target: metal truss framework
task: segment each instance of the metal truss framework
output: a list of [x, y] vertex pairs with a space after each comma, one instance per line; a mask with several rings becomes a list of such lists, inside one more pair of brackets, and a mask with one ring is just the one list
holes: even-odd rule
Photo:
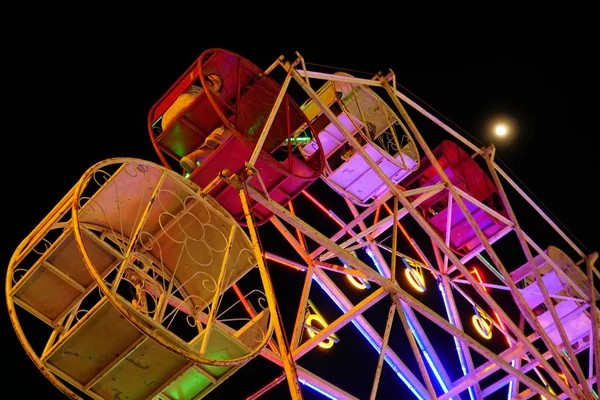
[[[600, 329], [594, 276], [600, 278], [597, 266], [598, 253], [585, 254], [496, 162], [494, 146], [480, 149], [397, 89], [393, 72], [367, 79], [307, 70], [300, 54], [292, 63], [280, 57], [264, 73], [269, 74], [281, 67], [287, 74], [281, 92], [242, 175], [221, 174], [214, 181], [224, 181], [238, 191], [244, 210], [251, 246], [262, 282], [270, 316], [269, 333], [275, 332], [276, 342], [264, 340], [255, 347], [256, 353], [282, 367], [286, 373], [251, 398], [256, 398], [273, 386], [286, 379], [292, 399], [302, 398], [301, 385], [309, 385], [339, 399], [356, 399], [353, 395], [299, 365], [299, 360], [344, 327], [353, 324], [368, 340], [379, 354], [377, 368], [367, 380], [372, 381], [371, 399], [378, 393], [383, 365], [388, 365], [418, 399], [483, 398], [507, 386], [510, 398], [526, 399], [538, 394], [547, 398], [598, 398], [594, 390], [600, 365], [597, 343]], [[254, 167], [284, 94], [291, 82], [295, 82], [320, 109], [388, 188], [387, 192], [368, 206], [359, 209], [350, 201], [345, 202], [354, 218], [348, 222], [337, 220], [341, 228], [333, 235], [326, 235], [299, 217], [291, 202], [287, 208], [270, 199], [267, 192], [246, 183], [252, 177], [261, 175]], [[406, 188], [394, 183], [323, 101], [313, 87], [314, 83], [327, 81], [347, 83], [375, 88], [386, 92], [419, 149], [430, 162], [441, 180], [436, 184], [419, 188]], [[474, 153], [472, 157], [483, 162], [497, 189], [506, 214], [501, 214], [454, 184], [410, 116], [406, 106], [421, 114]], [[509, 199], [511, 189], [530, 206], [580, 259], [576, 264], [584, 267], [586, 287], [567, 273], [560, 260], [539, 245], [522, 227]], [[286, 341], [267, 264], [268, 260], [291, 266], [306, 273], [290, 340]], [[253, 224], [251, 200], [275, 214], [269, 222], [292, 246], [304, 263], [295, 262], [261, 246], [259, 228]], [[343, 311], [342, 315], [319, 329], [312, 328], [313, 335], [302, 343], [313, 282], [317, 283]], [[73, 193], [83, 190], [76, 186], [23, 243], [11, 261], [6, 286], [9, 309], [14, 312], [13, 296], [19, 286], [13, 284], [13, 269], [30, 244], [39, 241], [41, 230], [59, 223], [73, 202]], [[416, 315], [430, 321], [453, 336], [464, 376], [453, 380], [441, 361], [433, 339], [429, 338]], [[434, 277], [448, 312], [441, 316], [404, 288], [397, 280], [401, 266], [425, 290], [423, 273], [429, 273]], [[457, 305], [458, 294], [475, 308], [474, 319], [485, 334], [495, 330], [506, 337], [508, 347], [498, 354], [484, 345], [485, 341], [466, 333]], [[480, 244], [459, 255], [449, 244], [452, 236], [451, 215], [454, 208], [461, 211]], [[448, 196], [446, 230], [440, 234], [418, 209], [419, 205], [442, 193]], [[393, 320], [400, 319], [419, 371], [412, 371], [389, 345]], [[372, 285], [370, 293], [355, 305], [330, 277], [331, 273], [344, 274]], [[56, 377], [72, 382], [56, 370], [50, 371], [29, 345], [19, 324], [12, 318], [13, 324], [27, 352], [46, 377], [72, 398], [79, 397]], [[109, 272], [117, 270], [118, 280], [125, 276], [125, 267], [131, 247], [129, 251], [101, 275], [93, 268], [88, 268], [96, 284], [80, 289], [85, 294], [98, 287], [116, 304], [104, 282]], [[390, 301], [385, 333], [381, 336], [362, 314], [384, 298]], [[526, 261], [519, 269], [507, 264], [494, 245], [510, 236], [516, 241], [515, 252], [519, 250]], [[485, 255], [491, 259], [485, 264], [493, 276], [500, 277], [501, 284], [482, 283], [466, 264]], [[504, 226], [490, 237], [482, 230], [467, 203], [473, 204]], [[147, 327], [145, 334], [191, 362], [212, 363], [199, 355], [182, 351]], [[584, 316], [589, 322], [588, 340], [584, 342], [572, 336], [566, 328], [568, 321]], [[517, 324], [488, 289], [502, 290], [510, 294], [512, 305], [520, 310], [521, 319]], [[414, 221], [430, 239], [431, 243], [419, 244], [407, 236], [402, 223], [405, 218]], [[61, 330], [73, 323], [74, 313], [66, 313], [48, 324], [56, 327], [48, 343], [47, 351], [59, 339]], [[544, 324], [528, 301], [528, 293], [534, 286], [545, 307], [548, 323]], [[556, 274], [569, 290], [558, 293], [549, 286], [547, 274]], [[368, 251], [379, 269], [374, 269], [353, 254], [358, 248]], [[416, 254], [414, 258], [402, 253], [398, 247], [402, 232]], [[215, 307], [201, 317], [208, 330], [215, 319]], [[172, 291], [163, 293], [159, 305], [177, 301]], [[482, 381], [498, 371], [504, 371], [495, 382], [481, 386]], [[578, 306], [565, 314], [557, 306], [565, 301]], [[77, 242], [82, 243], [89, 231], [76, 229]], [[477, 353], [488, 361], [477, 366], [471, 352]], [[435, 260], [430, 260], [422, 249], [426, 244]], [[310, 252], [306, 239], [312, 240], [318, 247]], [[128, 316], [132, 312], [121, 304], [119, 311]], [[379, 218], [381, 208], [387, 208], [389, 216]], [[343, 260], [344, 266], [332, 264], [334, 257]], [[580, 362], [582, 354], [587, 354], [588, 366]], [[131, 316], [134, 326], [141, 323]], [[391, 245], [383, 244], [391, 236]], [[530, 286], [524, 289], [525, 278]]]
[[[296, 339], [301, 328], [311, 280], [315, 277], [337, 301], [346, 301], [347, 312], [310, 340], [300, 346], [292, 339], [291, 350], [295, 360], [352, 320], [358, 320], [368, 327], [368, 322], [360, 317], [365, 309], [389, 293], [394, 301], [389, 316], [395, 308], [406, 330], [420, 333], [408, 336], [425, 381], [425, 386], [400, 362], [396, 365], [419, 397], [448, 399], [471, 386], [477, 399], [487, 396], [512, 381], [511, 394], [527, 398], [536, 393], [551, 399], [555, 393], [544, 379], [539, 383], [524, 374], [541, 365], [562, 391], [557, 397], [592, 398], [591, 386], [598, 380], [593, 373], [594, 366], [598, 371], [598, 350], [590, 344], [597, 343], [598, 317], [592, 274], [600, 276], [596, 267], [597, 253], [586, 255], [494, 160], [495, 148], [478, 148], [454, 130], [395, 88], [395, 76], [378, 76], [370, 80], [306, 70], [301, 55], [292, 64], [279, 59], [266, 72], [281, 66], [291, 75], [375, 172], [387, 185], [396, 207], [404, 207], [370, 227], [364, 226], [364, 219], [391, 196], [384, 197], [360, 214], [352, 204], [347, 202], [356, 217], [330, 239], [322, 235], [305, 222], [252, 187], [246, 188], [251, 197], [277, 215], [271, 221], [294, 247], [309, 267], [300, 266], [307, 274], [294, 332]], [[311, 85], [311, 80], [335, 81], [383, 88], [389, 95], [424, 153], [432, 162], [442, 179], [440, 185], [422, 189], [419, 197], [413, 203], [409, 199], [413, 193], [394, 184], [321, 100]], [[592, 320], [591, 338], [587, 346], [574, 349], [562, 325], [566, 320], [558, 315], [551, 297], [537, 268], [530, 268], [552, 316], [552, 321], [564, 344], [557, 346], [549, 339], [546, 327], [542, 327], [492, 245], [511, 232], [516, 236], [529, 265], [536, 265], [534, 257], [541, 257], [576, 290], [578, 297], [568, 297], [579, 303]], [[500, 190], [502, 201], [508, 212], [508, 217], [501, 215], [464, 192], [450, 181], [404, 107], [402, 101], [432, 121], [474, 152], [474, 157], [482, 157], [495, 183]], [[449, 322], [411, 296], [392, 279], [399, 255], [395, 245], [397, 234], [395, 222], [407, 216], [413, 217], [431, 238], [438, 265], [425, 260], [425, 267], [436, 276], [450, 306]], [[589, 284], [588, 290], [577, 286], [543, 250], [521, 228], [502, 185], [513, 188], [585, 262]], [[447, 372], [440, 368], [441, 385], [447, 388], [446, 393], [438, 397], [424, 363], [424, 359], [414, 339], [418, 335], [439, 368], [441, 363], [414, 314], [415, 310], [453, 334], [459, 341], [459, 355], [467, 364], [464, 378], [449, 383]], [[498, 356], [462, 331], [452, 289], [476, 303], [459, 287], [458, 282], [470, 284], [481, 298], [500, 319], [492, 324], [506, 336], [512, 346]], [[449, 208], [458, 206], [482, 243], [460, 259], [448, 245], [451, 233], [450, 220], [444, 237], [438, 234], [416, 209], [417, 205], [440, 190], [449, 191]], [[489, 294], [485, 286], [471, 274], [465, 264], [484, 251], [492, 258], [491, 267], [505, 277], [505, 285], [496, 287], [509, 291], [533, 333], [525, 336], [523, 327], [517, 326]], [[347, 273], [364, 278], [381, 287], [358, 305], [349, 304], [343, 293], [322, 271], [328, 269], [322, 261], [334, 256], [346, 260], [351, 269]], [[486, 237], [465, 205], [465, 200], [474, 203], [507, 226], [491, 238]], [[358, 247], [370, 247], [383, 271], [381, 276], [347, 251]], [[371, 329], [370, 334], [382, 351], [371, 394], [376, 394], [383, 358], [396, 356], [387, 346], [388, 337], [382, 338]], [[381, 254], [377, 238], [391, 227], [393, 231], [394, 242], [391, 268]], [[307, 236], [322, 246], [309, 254], [305, 246], [280, 222], [279, 218], [292, 225], [300, 236]], [[507, 376], [482, 391], [477, 383], [500, 368], [506, 371]], [[588, 349], [590, 364], [586, 376], [583, 366], [572, 362], [567, 365], [566, 359], [577, 360], [577, 353]], [[491, 361], [475, 368], [468, 352], [469, 347]], [[357, 226], [362, 230], [338, 246], [335, 241]], [[326, 385], [327, 392], [345, 398], [341, 389]], [[540, 339], [548, 349], [543, 355], [533, 343]], [[558, 372], [548, 363], [549, 358], [555, 360], [559, 367]], [[519, 393], [515, 380], [522, 384], [523, 392]], [[528, 361], [522, 367], [520, 357]], [[388, 320], [386, 336], [392, 323]], [[451, 274], [457, 271], [461, 274], [457, 277]], [[329, 251], [325, 257], [321, 257], [324, 251]], [[241, 184], [234, 179], [231, 184]]]

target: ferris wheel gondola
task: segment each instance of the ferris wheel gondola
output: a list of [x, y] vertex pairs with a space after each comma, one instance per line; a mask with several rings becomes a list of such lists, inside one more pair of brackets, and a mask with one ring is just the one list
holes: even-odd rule
[[[5, 291], [11, 321], [27, 354], [50, 381], [71, 398], [87, 395], [95, 399], [134, 398], [193, 400], [209, 396], [233, 398], [243, 389], [255, 400], [285, 380], [289, 390], [277, 397], [302, 398], [304, 390], [315, 390], [331, 399], [373, 398], [377, 395], [464, 400], [494, 397], [541, 398], [597, 399], [600, 325], [597, 254], [579, 248], [495, 161], [495, 147], [477, 147], [394, 87], [396, 78], [361, 79], [348, 74], [310, 71], [300, 55], [291, 63], [282, 56], [264, 71], [240, 56], [219, 48], [204, 51], [149, 111], [148, 124], [151, 141], [163, 165], [137, 159], [111, 159], [95, 164], [19, 246], [10, 260]], [[281, 373], [259, 390], [239, 384], [222, 384], [234, 374], [247, 372], [255, 384], [266, 378], [264, 368], [240, 368], [259, 357], [275, 364]], [[407, 104], [444, 133], [444, 140], [428, 140], [406, 110]], [[297, 84], [310, 99], [299, 106], [292, 97], [291, 84]], [[35, 349], [31, 341], [46, 329], [48, 343]], [[537, 223], [522, 222], [521, 215], [529, 213], [540, 217]], [[536, 238], [540, 232], [555, 234], [554, 241]], [[282, 83], [274, 77], [278, 66], [286, 73]], [[526, 204], [518, 210], [512, 206], [513, 197]], [[21, 313], [33, 314], [36, 326]], [[327, 185], [313, 185], [320, 177]]]
[[[395, 184], [399, 183], [419, 167], [419, 155], [410, 133], [390, 106], [367, 85], [330, 80], [316, 91], [322, 101], [332, 110], [346, 130], [357, 139], [363, 148], [385, 173], [388, 178]], [[312, 99], [302, 104], [302, 109], [311, 121], [316, 132], [316, 137], [309, 141], [303, 141], [302, 149], [305, 154], [311, 155], [322, 146], [327, 162], [322, 175], [323, 180], [334, 190], [357, 205], [367, 206], [387, 192], [388, 188], [367, 163], [350, 145], [344, 135], [326, 116]], [[337, 72], [334, 76], [353, 77], [347, 73]]]
[[[212, 49], [204, 52], [150, 110], [148, 117], [148, 126], [152, 143], [160, 159], [166, 167], [173, 168], [173, 162], [179, 163], [184, 157], [205, 145], [206, 141], [215, 130], [225, 128], [228, 132], [227, 137], [214, 151], [210, 151], [189, 175], [190, 180], [202, 187], [206, 187], [224, 170], [234, 174], [241, 174], [260, 140], [259, 154], [254, 168], [260, 172], [260, 177], [254, 176], [247, 183], [264, 189], [267, 196], [284, 206], [321, 175], [323, 168], [323, 153], [317, 138], [314, 145], [315, 150], [310, 155], [302, 154], [291, 146], [281, 146], [289, 142], [299, 126], [306, 126], [303, 131], [312, 137], [312, 128], [304, 113], [282, 86], [251, 62], [237, 55], [222, 49]], [[237, 190], [220, 181], [210, 189], [210, 195], [217, 199], [241, 224], [245, 224], [243, 209], [238, 197]], [[253, 201], [252, 206], [256, 225], [266, 223], [272, 214]]]

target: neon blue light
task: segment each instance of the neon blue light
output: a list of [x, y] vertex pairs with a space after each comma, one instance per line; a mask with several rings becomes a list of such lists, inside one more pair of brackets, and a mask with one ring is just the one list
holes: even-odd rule
[[[444, 393], [448, 393], [448, 387], [446, 383], [443, 379], [430, 356], [426, 350], [424, 345], [420, 337], [412, 324], [410, 319], [407, 318], [408, 323], [412, 333], [421, 351], [424, 355], [426, 360], [428, 363], [430, 368], [433, 372], [439, 384], [443, 388]], [[451, 397], [450, 400], [454, 400]]]
[[348, 311], [347, 310], [339, 301], [329, 290], [319, 279], [316, 275], [313, 275], [313, 279], [318, 283], [322, 290], [326, 292], [326, 293], [334, 302], [344, 313]]
[[[443, 380], [438, 370], [426, 350], [422, 350], [423, 353], [428, 363], [440, 385], [445, 393], [449, 392], [448, 391], [448, 388], [446, 384]], [[413, 336], [417, 337], [416, 336], [413, 331]], [[453, 398], [450, 398], [450, 400], [453, 400]]]
[[[463, 375], [467, 375], [467, 369], [466, 364], [463, 353], [458, 340], [454, 335], [453, 337], [454, 341], [457, 352], [463, 373]], [[443, 300], [447, 314], [449, 322], [455, 326], [455, 322], [452, 316], [446, 295], [445, 291], [441, 283], [437, 286], [442, 295]], [[468, 389], [471, 400], [475, 400], [474, 391], [471, 385]]]
[[[405, 377], [399, 370], [397, 366], [385, 354], [384, 359], [388, 365], [392, 368], [397, 375], [413, 393], [417, 398], [421, 400], [425, 400], [414, 387]], [[318, 283], [321, 288], [332, 300], [340, 309], [344, 314], [349, 310], [341, 304], [337, 298], [336, 298], [316, 275], [313, 275], [313, 279]], [[373, 340], [354, 318], [351, 322], [352, 322], [358, 330], [367, 340], [380, 355], [381, 349], [378, 344], [373, 341]]]
[[[378, 271], [382, 276], [389, 278], [389, 275], [384, 274], [384, 270], [376, 259], [372, 251], [368, 248], [364, 249], [369, 257], [370, 257]], [[328, 210], [332, 217], [337, 220], [340, 224], [345, 225], [345, 222], [339, 217], [331, 210]], [[361, 239], [362, 240], [358, 240], [359, 244], [365, 242]], [[354, 232], [350, 230], [350, 233], [354, 234]]]
[[365, 250], [373, 262], [373, 263], [377, 269], [380, 274], [381, 275], [385, 277], [390, 277], [385, 274], [383, 269], [379, 263], [376, 259], [371, 249], [367, 248]]
[[[511, 397], [512, 390], [513, 380], [510, 380], [508, 388], [508, 400], [511, 400], [512, 396]], [[511, 362], [511, 366], [514, 367], [515, 367], [515, 360], [512, 360]]]
[[312, 389], [326, 397], [333, 400], [338, 400], [338, 398], [333, 396], [322, 389], [314, 385], [307, 381], [303, 378], [298, 378], [299, 381], [304, 385]]

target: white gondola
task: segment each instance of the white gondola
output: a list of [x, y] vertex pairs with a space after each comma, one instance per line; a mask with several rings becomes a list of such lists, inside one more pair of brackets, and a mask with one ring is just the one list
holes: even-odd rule
[[[328, 81], [317, 92], [321, 101], [327, 105], [347, 131], [356, 138], [371, 158], [375, 161], [390, 180], [396, 185], [419, 167], [419, 158], [418, 151], [409, 133], [398, 116], [394, 112], [375, 92], [365, 85], [333, 81]], [[388, 188], [367, 163], [349, 144], [342, 132], [323, 114], [322, 109], [312, 100], [308, 100], [302, 107], [321, 143], [327, 163], [322, 176], [323, 180], [334, 190], [357, 205], [367, 205], [387, 192]], [[314, 138], [303, 141], [302, 132], [296, 137], [306, 155], [312, 154], [318, 147]], [[335, 75], [350, 76], [339, 72]]]
[[[558, 270], [541, 255], [536, 256], [533, 260], [540, 274], [545, 287], [553, 300], [555, 310], [561, 321], [562, 326], [570, 342], [579, 350], [583, 349], [582, 344], [589, 346], [592, 337], [590, 312], [588, 308], [589, 302], [589, 283], [586, 276], [574, 262], [564, 252], [551, 245], [545, 252], [546, 256], [556, 264]], [[521, 292], [526, 302], [536, 315], [541, 325], [555, 345], [559, 345], [563, 342], [559, 332], [541, 292], [540, 287], [534, 276], [533, 271], [529, 263], [527, 263], [510, 274], [516, 284], [523, 282], [524, 287]], [[594, 289], [596, 299], [600, 298], [598, 291]]]

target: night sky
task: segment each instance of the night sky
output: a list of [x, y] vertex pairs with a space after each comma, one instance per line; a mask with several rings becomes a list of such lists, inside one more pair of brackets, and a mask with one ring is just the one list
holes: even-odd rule
[[[479, 145], [490, 144], [491, 121], [500, 116], [511, 118], [518, 128], [509, 142], [497, 142], [497, 157], [564, 225], [588, 252], [600, 250], [597, 189], [600, 170], [597, 154], [599, 143], [595, 113], [588, 113], [592, 79], [588, 58], [575, 51], [528, 53], [526, 48], [514, 54], [507, 47], [495, 58], [491, 51], [480, 52], [475, 44], [460, 46], [440, 52], [408, 49], [401, 46], [337, 44], [338, 39], [320, 44], [296, 34], [289, 40], [259, 40], [260, 34], [250, 38], [223, 40], [199, 29], [194, 39], [179, 40], [175, 34], [167, 41], [157, 41], [161, 36], [157, 31], [144, 35], [76, 37], [72, 32], [39, 35], [36, 40], [10, 49], [11, 91], [5, 99], [11, 112], [3, 116], [11, 128], [4, 134], [3, 149], [5, 228], [2, 249], [3, 264], [7, 265], [13, 250], [75, 183], [90, 166], [104, 159], [122, 156], [159, 161], [151, 146], [146, 125], [147, 114], [153, 104], [205, 49], [219, 47], [238, 53], [264, 69], [283, 53], [290, 60], [297, 49], [308, 63], [374, 73], [394, 69], [400, 90], [433, 109], [453, 127]], [[20, 345], [3, 307], [2, 312], [5, 365], [4, 379], [8, 381], [19, 379], [28, 389], [6, 385], [3, 389], [33, 398], [64, 398], [37, 370]], [[244, 398], [281, 373], [279, 368], [260, 358], [254, 367], [246, 366], [210, 398]], [[365, 339], [359, 338], [353, 354], [340, 355], [344, 361], [360, 363], [362, 357], [377, 360]], [[380, 394], [405, 393], [404, 384], [385, 375]], [[286, 398], [287, 386], [284, 382], [263, 398]], [[329, 198], [323, 200], [335, 207], [336, 199]], [[305, 398], [317, 396], [307, 388]], [[338, 199], [341, 209], [346, 206]], [[296, 274], [300, 283], [303, 275]]]

